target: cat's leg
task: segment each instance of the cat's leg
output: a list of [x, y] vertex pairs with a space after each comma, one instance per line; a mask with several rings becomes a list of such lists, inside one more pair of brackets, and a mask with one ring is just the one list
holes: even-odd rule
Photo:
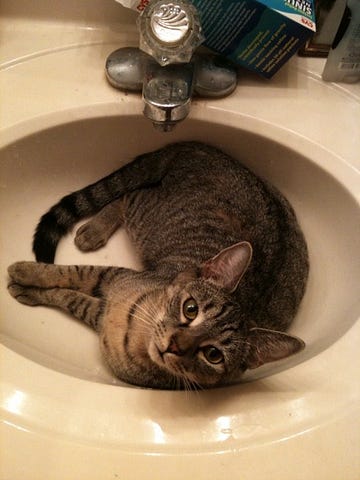
[[139, 285], [139, 281], [146, 277], [147, 272], [138, 272], [130, 269], [114, 267], [86, 266], [66, 266], [33, 262], [17, 262], [9, 267], [8, 271], [10, 278], [8, 286], [9, 293], [21, 303], [28, 305], [42, 305], [60, 308], [98, 330], [100, 326], [102, 314], [107, 299], [112, 296], [112, 290], [117, 292], [117, 301], [120, 301], [120, 297], [129, 298], [128, 293], [136, 291], [135, 287]]
[[129, 275], [132, 271], [127, 269], [115, 267], [87, 266], [74, 266], [58, 265], [35, 262], [18, 262], [13, 264], [7, 269], [11, 280], [9, 285], [17, 284], [26, 287], [37, 287], [45, 289], [58, 288], [63, 288], [77, 291], [95, 297], [105, 295], [109, 287], [119, 280], [121, 281], [124, 277]]
[[124, 222], [124, 204], [123, 199], [117, 199], [107, 205], [86, 223], [79, 228], [76, 233], [75, 242], [76, 246], [82, 251], [93, 251], [98, 249], [105, 245], [110, 237]]
[[43, 288], [21, 285], [13, 282], [9, 284], [8, 289], [11, 295], [18, 301], [23, 304], [33, 306], [40, 305], [53, 307], [57, 307], [67, 312], [97, 330], [100, 324], [100, 320], [104, 309], [104, 301], [100, 299], [74, 290], [63, 288]]

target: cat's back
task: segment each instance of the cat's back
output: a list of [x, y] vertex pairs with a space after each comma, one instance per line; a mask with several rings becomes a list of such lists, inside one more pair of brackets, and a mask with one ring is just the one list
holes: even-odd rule
[[[246, 212], [253, 202], [258, 202], [258, 211], [266, 199], [263, 190], [263, 182], [238, 161], [220, 150], [209, 145], [197, 142], [183, 142], [170, 145], [158, 151], [149, 153], [149, 168], [164, 157], [171, 158], [165, 173], [158, 185], [135, 192], [133, 197], [137, 197], [136, 208], [129, 210], [129, 216], [136, 214], [135, 210], [157, 211], [162, 213], [161, 219], [164, 220], [165, 211], [170, 213], [173, 223], [177, 221], [173, 215], [177, 210], [197, 222], [207, 214], [211, 216], [214, 209], [226, 208], [229, 212], [239, 215]], [[157, 223], [155, 217], [147, 224]]]
[[[162, 189], [169, 189], [174, 193], [181, 190], [185, 193], [189, 194], [194, 193], [194, 187], [201, 191], [211, 186], [212, 190], [222, 191], [222, 195], [226, 196], [229, 191], [226, 186], [237, 189], [244, 185], [250, 188], [255, 180], [256, 183], [256, 177], [252, 174], [238, 161], [217, 148], [210, 145], [198, 142], [182, 142], [169, 145], [162, 150], [163, 156], [170, 156], [171, 160], [167, 173], [164, 177], [162, 183]], [[207, 197], [211, 193], [207, 190]]]
[[279, 249], [285, 251], [298, 248], [303, 249], [304, 241], [293, 210], [288, 202], [277, 189], [265, 182], [246, 168], [240, 161], [211, 146], [195, 142], [185, 142], [170, 145], [156, 152], [149, 154], [149, 163], [161, 161], [165, 157], [170, 159], [167, 170], [160, 183], [152, 188], [146, 188], [131, 195], [128, 204], [127, 225], [134, 240], [142, 251], [147, 266], [154, 268], [159, 261], [176, 261], [181, 269], [183, 262], [199, 264], [217, 253], [222, 249], [243, 240], [249, 241], [258, 257], [266, 265]]
[[146, 258], [152, 255], [157, 258], [166, 256], [167, 251], [177, 254], [180, 250], [185, 251], [191, 244], [195, 261], [206, 259], [218, 251], [219, 247], [231, 245], [238, 237], [245, 218], [250, 215], [255, 203], [258, 203], [258, 211], [262, 208], [260, 204], [262, 199], [259, 191], [260, 181], [239, 162], [216, 148], [205, 144], [194, 142], [184, 142], [170, 145], [158, 151], [148, 154], [149, 167], [165, 158], [170, 158], [165, 174], [158, 184], [135, 191], [127, 196], [127, 207], [126, 224], [135, 242], [141, 247]]

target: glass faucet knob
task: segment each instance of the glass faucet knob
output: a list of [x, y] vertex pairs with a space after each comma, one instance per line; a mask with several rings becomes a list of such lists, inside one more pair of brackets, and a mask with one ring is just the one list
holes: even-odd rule
[[161, 66], [177, 63], [186, 63], [190, 61], [195, 50], [204, 39], [201, 28], [200, 19], [197, 11], [193, 4], [188, 0], [152, 0], [146, 7], [139, 17], [138, 22], [140, 37], [140, 49], [153, 57]]
[[189, 31], [190, 25], [190, 20], [188, 14], [181, 5], [174, 3], [163, 4], [161, 3], [156, 6], [153, 12], [150, 23], [153, 34], [157, 37], [159, 41], [168, 44], [176, 44], [182, 41]]

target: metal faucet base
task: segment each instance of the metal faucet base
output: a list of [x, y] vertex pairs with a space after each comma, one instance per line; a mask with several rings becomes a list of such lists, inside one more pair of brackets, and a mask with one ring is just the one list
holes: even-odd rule
[[185, 119], [189, 112], [193, 93], [205, 97], [222, 97], [231, 94], [237, 86], [237, 69], [223, 57], [211, 55], [195, 54], [189, 63], [174, 64], [161, 66], [149, 55], [137, 48], [131, 47], [125, 47], [112, 52], [106, 60], [106, 73], [109, 83], [116, 88], [126, 91], [141, 91], [144, 103], [144, 115], [151, 120], [156, 128], [164, 132], [171, 131], [177, 123]]

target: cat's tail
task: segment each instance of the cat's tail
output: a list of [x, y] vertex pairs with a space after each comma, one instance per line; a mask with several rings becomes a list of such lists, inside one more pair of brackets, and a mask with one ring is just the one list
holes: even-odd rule
[[161, 150], [138, 156], [132, 163], [128, 164], [97, 182], [64, 197], [46, 213], [41, 218], [34, 235], [33, 244], [33, 251], [38, 262], [53, 263], [57, 246], [61, 238], [80, 220], [95, 214], [109, 203], [126, 194], [139, 188], [157, 184], [166, 172], [167, 167], [172, 157], [172, 151], [169, 147], [163, 154]]
[[117, 197], [116, 192], [111, 193], [107, 191], [103, 183], [101, 188], [98, 184], [91, 185], [83, 189], [65, 196], [46, 213], [41, 218], [35, 232], [33, 242], [33, 251], [38, 262], [53, 263], [57, 246], [61, 238], [80, 220], [86, 217], [93, 215], [103, 208], [108, 203]]

